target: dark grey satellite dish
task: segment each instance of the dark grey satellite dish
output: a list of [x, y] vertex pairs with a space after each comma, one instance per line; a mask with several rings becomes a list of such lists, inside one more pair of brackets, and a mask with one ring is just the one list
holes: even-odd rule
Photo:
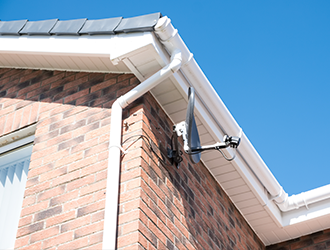
[[173, 128], [173, 138], [174, 144], [167, 151], [169, 159], [178, 167], [179, 163], [184, 159], [181, 157], [182, 153], [179, 148], [178, 137], [182, 135], [184, 145], [184, 149], [185, 153], [189, 155], [190, 160], [195, 164], [199, 162], [201, 158], [201, 152], [208, 150], [218, 150], [223, 156], [226, 160], [230, 161], [234, 159], [236, 154], [232, 158], [228, 158], [221, 150], [229, 147], [236, 149], [239, 146], [241, 138], [236, 136], [231, 136], [225, 135], [222, 142], [218, 142], [212, 145], [201, 146], [200, 139], [194, 115], [195, 97], [195, 92], [193, 87], [190, 87], [188, 91], [188, 104], [186, 116], [186, 120], [177, 124]]
[[201, 151], [197, 152], [192, 152], [193, 147], [194, 148], [200, 148], [200, 139], [195, 119], [194, 115], [195, 97], [195, 93], [194, 88], [190, 87], [188, 91], [188, 104], [185, 123], [186, 125], [186, 130], [187, 136], [186, 134], [188, 148], [187, 152], [191, 161], [193, 161], [193, 163], [197, 163], [200, 161], [201, 155]]

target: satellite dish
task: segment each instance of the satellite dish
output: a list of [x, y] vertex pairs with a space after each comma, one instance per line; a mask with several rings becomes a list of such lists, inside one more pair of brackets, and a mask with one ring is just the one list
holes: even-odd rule
[[200, 139], [194, 115], [195, 97], [195, 92], [193, 87], [190, 87], [188, 91], [188, 104], [186, 116], [186, 120], [175, 125], [173, 133], [174, 147], [168, 150], [168, 156], [177, 166], [183, 160], [181, 156], [182, 153], [179, 149], [179, 144], [177, 139], [179, 136], [183, 136], [184, 148], [185, 153], [189, 155], [190, 160], [195, 164], [199, 162], [201, 158], [201, 152], [207, 150], [218, 150], [223, 156], [226, 160], [230, 161], [234, 159], [235, 155], [231, 158], [227, 158], [221, 150], [222, 149], [229, 147], [236, 149], [240, 143], [240, 137], [224, 135], [223, 142], [218, 142], [212, 145], [200, 146]]
[[186, 136], [187, 144], [188, 148], [185, 148], [186, 153], [188, 153], [190, 159], [193, 163], [197, 163], [200, 161], [201, 155], [201, 151], [196, 152], [192, 152], [193, 147], [194, 148], [199, 148], [201, 147], [200, 143], [200, 139], [197, 127], [195, 120], [194, 113], [195, 97], [195, 93], [194, 88], [190, 87], [188, 91], [188, 104], [185, 123], [186, 129]]

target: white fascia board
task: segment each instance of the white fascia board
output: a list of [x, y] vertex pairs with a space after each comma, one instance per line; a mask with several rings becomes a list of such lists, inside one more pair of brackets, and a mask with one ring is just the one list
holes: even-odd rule
[[[141, 32], [135, 33], [121, 34], [114, 36], [111, 41], [111, 45], [112, 49], [110, 55], [110, 60], [115, 64], [124, 59], [134, 55], [140, 53], [144, 50], [148, 50], [147, 45], [152, 45], [159, 55], [160, 49], [160, 44], [158, 40], [152, 32]], [[161, 66], [165, 66], [162, 60], [157, 59]]]
[[113, 38], [112, 34], [107, 36], [51, 36], [47, 37], [43, 36], [20, 36], [16, 37], [12, 36], [6, 36], [0, 37], [0, 53], [19, 54], [31, 54], [54, 55], [65, 55], [69, 56], [73, 55], [88, 56], [93, 56], [106, 57], [110, 55], [111, 49], [111, 42]]
[[[163, 46], [159, 41], [154, 33], [145, 33], [144, 36], [145, 39], [148, 39], [149, 42], [148, 46], [143, 47], [139, 47], [141, 48], [130, 53], [122, 54], [123, 55], [117, 57], [111, 60], [115, 62], [119, 60], [122, 60], [126, 65], [135, 75], [141, 82], [145, 80], [147, 80], [146, 79], [137, 68], [131, 61], [129, 57], [135, 54], [140, 53], [144, 50], [145, 51], [146, 51], [151, 48], [155, 51], [158, 56], [155, 58], [161, 67], [164, 67], [166, 64], [166, 62], [170, 62], [170, 58], [168, 54], [162, 51], [164, 47]], [[119, 41], [120, 38], [116, 39]]]
[[30, 54], [68, 56], [75, 56], [75, 55], [88, 57], [92, 56], [103, 57], [109, 57], [115, 61], [116, 59], [125, 54], [129, 53], [145, 46], [151, 43], [153, 44], [155, 40], [151, 32], [136, 32], [138, 33], [120, 34], [114, 35], [92, 36], [85, 35], [81, 36], [51, 36], [47, 37], [43, 36], [4, 36], [0, 37], [0, 53], [15, 54]]
[[[166, 65], [170, 62], [170, 58], [168, 54], [163, 52], [164, 47], [159, 41], [156, 36], [153, 32], [145, 32], [140, 35], [134, 34], [131, 35], [125, 34], [117, 36], [113, 41], [113, 45], [115, 52], [110, 54], [110, 59], [114, 65], [120, 61], [124, 62], [131, 72], [142, 82], [147, 78], [139, 71], [137, 66], [131, 61], [131, 57], [135, 56], [135, 55], [144, 53], [146, 57], [151, 55], [152, 59], [154, 59], [159, 63], [160, 67], [164, 67]], [[155, 73], [154, 71], [149, 73]]]
[[[193, 84], [196, 91], [201, 97], [208, 97], [206, 98], [202, 98], [206, 100], [205, 101], [206, 106], [212, 107], [212, 112], [216, 117], [218, 121], [221, 121], [221, 127], [223, 131], [227, 134], [234, 135], [239, 135], [241, 129], [232, 116], [221, 100], [211, 84], [208, 86], [204, 86], [206, 85], [202, 83], [206, 83], [209, 81], [204, 74], [194, 74], [197, 72], [203, 72], [193, 57], [192, 59], [182, 66], [182, 69], [185, 73], [186, 78]], [[211, 102], [213, 105], [206, 105]], [[223, 109], [221, 113], [219, 109]], [[226, 117], [222, 115], [222, 114], [226, 114]], [[231, 119], [227, 119], [227, 117], [231, 117]], [[221, 103], [221, 105], [217, 104]]]
[[299, 223], [306, 222], [313, 219], [320, 218], [320, 217], [328, 215], [328, 221], [330, 218], [330, 207], [329, 200], [325, 200], [312, 204], [308, 205], [308, 208], [304, 207], [298, 208], [300, 209], [293, 210], [283, 213], [283, 227], [296, 224], [299, 225]]

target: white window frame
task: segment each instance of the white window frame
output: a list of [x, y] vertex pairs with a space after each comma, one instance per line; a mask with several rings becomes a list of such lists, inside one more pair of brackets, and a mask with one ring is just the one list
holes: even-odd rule
[[2, 137], [0, 137], [0, 249], [14, 249], [16, 237], [22, 206], [26, 184], [29, 167], [30, 159], [32, 152], [32, 148], [34, 139], [34, 135], [29, 135], [36, 130], [34, 125], [27, 128]]

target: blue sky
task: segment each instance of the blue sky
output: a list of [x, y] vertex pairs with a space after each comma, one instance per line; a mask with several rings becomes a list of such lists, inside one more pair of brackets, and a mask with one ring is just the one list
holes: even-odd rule
[[243, 130], [280, 183], [289, 194], [295, 194], [325, 185], [330, 183], [330, 172], [328, 156], [330, 148], [330, 120], [329, 116], [330, 96], [330, 1], [326, 0], [311, 1], [301, 0], [285, 0], [240, 1], [236, 0], [196, 1], [123, 1], [97, 0], [91, 1], [63, 0], [51, 1], [31, 0], [27, 1], [17, 0], [0, 0], [0, 19], [4, 21], [26, 19], [33, 21], [57, 18], [61, 20], [81, 18], [93, 19], [124, 16], [129, 17], [158, 12], [170, 17], [174, 26], [178, 29], [180, 34], [204, 72]]

